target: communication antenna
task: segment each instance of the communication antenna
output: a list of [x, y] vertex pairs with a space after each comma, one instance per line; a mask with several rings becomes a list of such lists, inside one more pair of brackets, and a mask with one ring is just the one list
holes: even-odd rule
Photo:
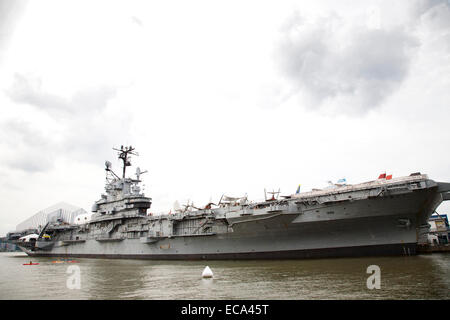
[[145, 171], [141, 171], [139, 167], [137, 167], [136, 170], [136, 176], [138, 181], [140, 181], [140, 175], [141, 175], [148, 172], [147, 170]]
[[138, 156], [138, 153], [134, 151], [136, 149], [131, 146], [127, 147], [123, 147], [123, 144], [120, 149], [113, 148], [113, 150], [119, 151], [118, 152], [118, 158], [122, 160], [123, 162], [123, 173], [122, 178], [125, 178], [126, 168], [127, 166], [131, 166], [129, 155], [134, 155]]

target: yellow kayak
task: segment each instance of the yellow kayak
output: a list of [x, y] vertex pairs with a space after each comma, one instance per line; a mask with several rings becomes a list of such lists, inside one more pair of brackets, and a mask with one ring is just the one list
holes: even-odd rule
[[52, 261], [52, 263], [63, 263], [66, 261], [60, 260], [55, 260], [57, 261]]

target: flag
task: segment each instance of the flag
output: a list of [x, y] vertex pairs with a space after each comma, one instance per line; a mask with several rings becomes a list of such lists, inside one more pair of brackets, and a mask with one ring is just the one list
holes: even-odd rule
[[296, 194], [299, 194], [300, 192], [300, 188], [301, 186], [300, 183], [296, 191]]
[[340, 179], [336, 182], [339, 183], [345, 183], [346, 181], [346, 179], [344, 178]]
[[378, 178], [379, 179], [386, 179], [386, 173], [382, 173], [384, 174], [380, 174]]
[[388, 180], [392, 179], [392, 174], [386, 176], [386, 180]]

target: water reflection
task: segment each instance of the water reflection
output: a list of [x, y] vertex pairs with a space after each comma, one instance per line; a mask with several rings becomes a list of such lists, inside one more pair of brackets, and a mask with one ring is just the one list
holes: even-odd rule
[[[450, 255], [438, 254], [409, 257], [390, 257], [302, 260], [250, 261], [169, 261], [80, 259], [81, 283], [81, 290], [70, 290], [66, 286], [68, 264], [51, 264], [52, 258], [40, 258], [32, 260], [42, 263], [38, 266], [22, 266], [22, 263], [29, 262], [29, 257], [0, 254], [1, 271], [0, 276], [0, 299], [7, 299], [446, 299], [450, 298]], [[381, 290], [367, 290], [366, 281], [369, 276], [366, 272], [368, 265], [379, 265], [381, 272]], [[206, 264], [214, 271], [214, 279], [204, 279], [200, 276]]]
[[115, 299], [134, 298], [134, 293], [145, 285], [145, 281], [147, 270], [152, 267], [141, 261], [113, 260], [87, 259], [82, 262], [82, 273], [83, 289], [86, 293], [88, 299]]

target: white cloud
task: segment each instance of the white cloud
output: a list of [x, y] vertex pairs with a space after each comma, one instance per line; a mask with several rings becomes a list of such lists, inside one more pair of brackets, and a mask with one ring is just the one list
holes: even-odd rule
[[362, 113], [379, 106], [399, 87], [407, 76], [413, 56], [414, 50], [418, 45], [417, 40], [403, 28], [398, 27], [387, 29], [373, 28], [344, 19], [335, 13], [311, 21], [296, 14], [292, 17], [283, 29], [278, 51], [278, 55], [281, 72], [286, 76], [293, 88], [293, 94], [302, 96], [305, 105], [311, 108], [325, 108], [331, 105], [339, 105], [337, 112], [352, 113]]
[[18, 108], [24, 108], [23, 104], [34, 108], [33, 113], [46, 116], [46, 121], [33, 121], [37, 118], [29, 118], [28, 122], [14, 118], [3, 121], [2, 132], [5, 136], [3, 142], [7, 148], [22, 148], [23, 151], [8, 155], [8, 159], [4, 163], [14, 168], [21, 168], [28, 171], [50, 169], [58, 155], [71, 156], [82, 161], [100, 161], [108, 152], [109, 148], [119, 140], [128, 138], [130, 131], [129, 114], [125, 111], [114, 111], [113, 107], [108, 107], [108, 102], [116, 96], [118, 88], [104, 85], [96, 88], [85, 88], [76, 92], [71, 97], [66, 97], [46, 91], [42, 84], [42, 80], [15, 74], [11, 87], [4, 90], [7, 95]]
[[4, 152], [2, 165], [12, 169], [19, 169], [31, 173], [33, 172], [48, 171], [53, 168], [53, 163], [52, 159], [56, 156], [55, 150], [52, 150], [50, 143], [43, 133], [29, 123], [19, 119], [16, 119], [2, 124], [2, 130], [0, 131], [3, 150], [14, 150], [14, 152]]

